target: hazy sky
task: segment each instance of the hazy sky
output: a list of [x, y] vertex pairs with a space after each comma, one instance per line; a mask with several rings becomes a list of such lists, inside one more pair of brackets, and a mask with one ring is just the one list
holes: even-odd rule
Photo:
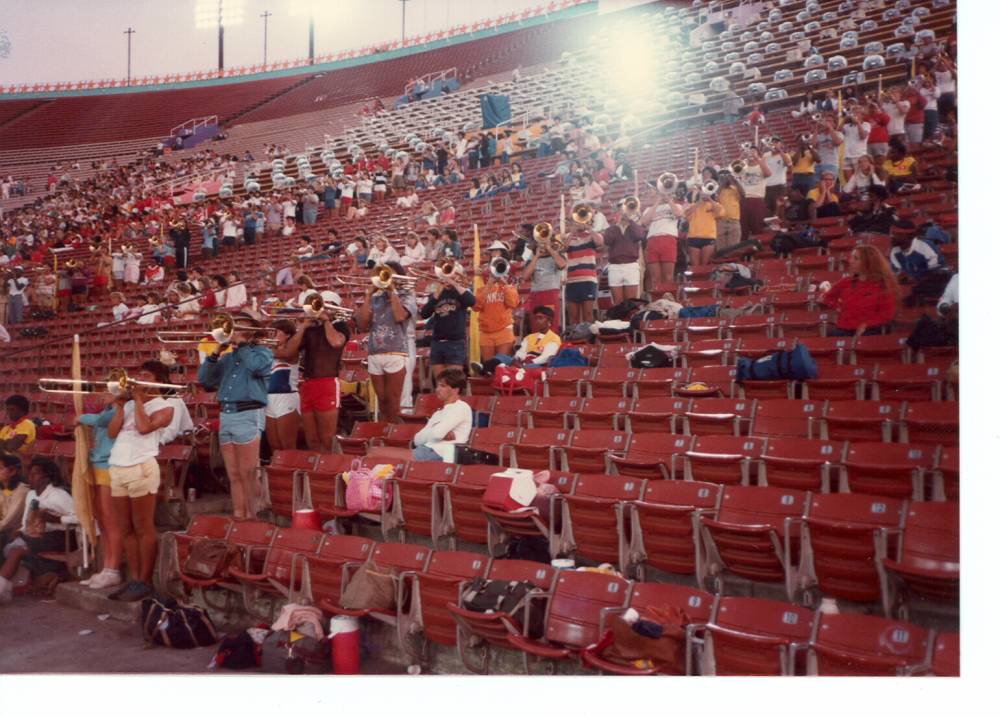
[[[126, 75], [126, 27], [133, 27], [132, 77], [212, 69], [217, 66], [217, 31], [195, 29], [195, 0], [0, 0], [0, 30], [7, 34], [11, 45], [9, 57], [0, 59], [0, 84], [122, 78]], [[266, 9], [273, 14], [268, 20], [268, 62], [308, 55], [308, 15], [292, 15], [295, 0], [244, 0], [244, 24], [225, 28], [225, 66], [257, 65], [263, 60], [264, 21], [259, 17]], [[317, 55], [399, 38], [401, 28], [400, 0], [316, 0], [315, 42]], [[410, 0], [406, 5], [406, 28], [408, 37], [548, 3], [541, 0]]]

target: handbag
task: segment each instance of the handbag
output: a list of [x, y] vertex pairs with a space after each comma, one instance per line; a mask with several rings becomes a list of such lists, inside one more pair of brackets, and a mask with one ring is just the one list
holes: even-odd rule
[[525, 391], [536, 395], [539, 384], [545, 380], [545, 370], [537, 367], [516, 367], [500, 365], [495, 369], [492, 387], [507, 395], [511, 395], [516, 391]]
[[330, 639], [318, 639], [285, 630], [279, 630], [271, 633], [265, 638], [261, 647], [261, 668], [263, 672], [275, 674], [328, 674], [332, 668]]
[[218, 578], [225, 572], [234, 553], [234, 548], [224, 540], [203, 539], [193, 543], [183, 566], [183, 572], [190, 577], [209, 580]]
[[[370, 468], [362, 464], [361, 459], [355, 459], [352, 464], [351, 470], [344, 474], [344, 479], [347, 484], [345, 499], [346, 506], [350, 511], [369, 512], [381, 512], [384, 500], [386, 509], [391, 508], [392, 495], [384, 491], [385, 470], [386, 466], [380, 465]], [[392, 473], [390, 464], [388, 474], [391, 478]]]
[[386, 611], [394, 609], [396, 602], [396, 587], [395, 578], [392, 574], [382, 573], [363, 565], [352, 577], [344, 589], [341, 598], [341, 606], [346, 609], [354, 610], [373, 609]]
[[182, 649], [187, 649], [215, 644], [218, 640], [214, 626], [206, 611], [196, 606], [183, 606], [172, 598], [155, 594], [141, 601], [141, 627], [143, 638], [147, 643]]

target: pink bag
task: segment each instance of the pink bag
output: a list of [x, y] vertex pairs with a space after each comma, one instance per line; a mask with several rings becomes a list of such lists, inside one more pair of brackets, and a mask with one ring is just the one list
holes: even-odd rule
[[545, 370], [538, 367], [522, 368], [501, 365], [496, 367], [492, 387], [505, 395], [511, 395], [516, 391], [526, 391], [535, 395], [539, 393], [538, 389], [545, 378]]
[[360, 460], [355, 460], [352, 464], [351, 470], [346, 474], [347, 484], [345, 499], [346, 506], [349, 510], [365, 512], [381, 512], [383, 500], [386, 501], [386, 510], [391, 506], [392, 495], [383, 491], [384, 477], [376, 476], [370, 467], [364, 466]]

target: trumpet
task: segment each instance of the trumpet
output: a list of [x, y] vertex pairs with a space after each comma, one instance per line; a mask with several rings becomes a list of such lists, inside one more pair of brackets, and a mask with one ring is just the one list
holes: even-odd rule
[[638, 197], [633, 195], [628, 195], [621, 202], [621, 206], [626, 216], [635, 216], [639, 214], [641, 206], [641, 203]]
[[811, 118], [813, 122], [818, 123], [822, 122], [824, 118], [822, 113], [816, 112], [811, 115]]
[[594, 212], [590, 205], [582, 204], [576, 207], [572, 210], [571, 217], [575, 223], [583, 225], [588, 225], [593, 221]]
[[742, 173], [745, 167], [745, 163], [740, 159], [732, 162], [729, 167], [732, 174], [736, 175]]
[[678, 182], [676, 174], [669, 172], [663, 172], [658, 177], [656, 181], [657, 187], [661, 192], [666, 193], [674, 190]]
[[717, 182], [710, 180], [702, 186], [700, 195], [702, 199], [709, 199], [715, 196], [719, 190], [719, 186]]
[[51, 378], [39, 378], [38, 387], [41, 391], [51, 393], [78, 394], [84, 394], [108, 392], [116, 396], [129, 394], [134, 387], [161, 389], [165, 391], [182, 391], [187, 389], [188, 385], [140, 381], [128, 376], [126, 370], [122, 368], [117, 368], [110, 371], [107, 381]]
[[384, 265], [380, 265], [375, 267], [374, 271], [370, 278], [370, 282], [377, 288], [381, 290], [386, 290], [394, 281], [403, 290], [412, 290], [417, 281], [417, 277], [397, 274], [390, 266]]
[[[222, 344], [230, 343], [237, 332], [273, 333], [277, 330], [266, 328], [236, 324], [233, 318], [226, 314], [218, 314], [211, 319], [209, 332], [197, 331], [165, 331], [157, 332], [157, 338], [161, 343], [170, 344], [181, 344], [200, 343], [204, 341], [212, 341]], [[256, 342], [268, 345], [277, 345], [277, 340], [272, 339], [257, 339]]]

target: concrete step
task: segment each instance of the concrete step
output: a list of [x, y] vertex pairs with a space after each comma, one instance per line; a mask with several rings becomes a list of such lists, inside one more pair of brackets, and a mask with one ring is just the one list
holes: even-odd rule
[[138, 623], [140, 618], [141, 601], [133, 602], [123, 602], [112, 600], [106, 597], [118, 589], [116, 587], [99, 590], [94, 590], [75, 581], [62, 583], [57, 586], [55, 597], [58, 603], [98, 615], [107, 614], [113, 618], [125, 622]]

